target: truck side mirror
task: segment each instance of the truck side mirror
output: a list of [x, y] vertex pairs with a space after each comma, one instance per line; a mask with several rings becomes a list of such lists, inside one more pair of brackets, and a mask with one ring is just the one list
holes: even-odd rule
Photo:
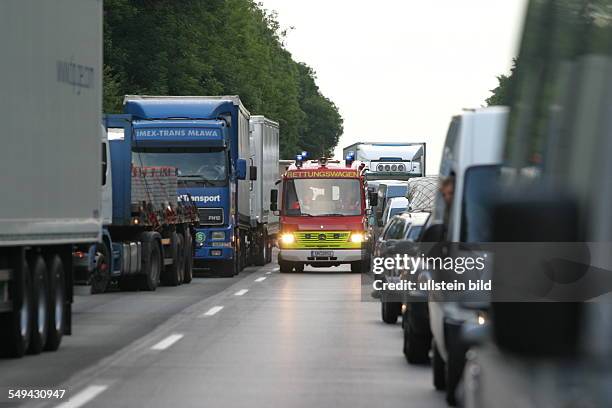
[[270, 192], [270, 210], [273, 211], [278, 211], [278, 190], [276, 189], [272, 189]]
[[257, 166], [250, 166], [249, 169], [249, 179], [252, 181], [256, 181], [257, 179], [258, 174], [257, 170]]
[[370, 206], [377, 206], [378, 204], [378, 196], [377, 192], [369, 192], [369, 200]]
[[[581, 330], [582, 302], [492, 302], [490, 307], [493, 339], [500, 348], [519, 354], [540, 356], [547, 355], [567, 356], [577, 352]], [[517, 196], [500, 199], [493, 207], [492, 236], [494, 242], [576, 242], [580, 240], [578, 207], [574, 199], [551, 193], [541, 193], [530, 191]], [[510, 266], [507, 259], [496, 259], [492, 272], [493, 284], [492, 300], [495, 300], [496, 284], [504, 280], [511, 279], [517, 291], [528, 293], [534, 284], [533, 269], [525, 279], [514, 275], [515, 268], [512, 268], [512, 276], [507, 276]]]
[[245, 159], [238, 159], [236, 163], [236, 178], [239, 180], [244, 180], [246, 179], [246, 175], [247, 163]]

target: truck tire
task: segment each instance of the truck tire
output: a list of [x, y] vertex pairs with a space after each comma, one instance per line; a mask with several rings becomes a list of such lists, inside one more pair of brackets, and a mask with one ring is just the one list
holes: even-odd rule
[[[138, 288], [144, 291], [155, 291], [159, 283], [162, 269], [162, 256], [159, 242], [156, 235], [149, 232], [141, 234], [141, 241], [143, 245], [141, 270], [142, 274], [139, 278]], [[131, 277], [127, 277], [124, 279], [128, 279]]]
[[96, 244], [95, 255], [95, 266], [91, 278], [91, 288], [90, 290], [91, 294], [99, 294], [107, 292], [110, 281], [110, 265], [112, 260], [109, 249], [106, 244], [104, 242]]
[[434, 388], [437, 390], [445, 390], [446, 386], [446, 372], [445, 363], [436, 346], [435, 341], [432, 341], [433, 357], [432, 365], [433, 381]]
[[[21, 280], [20, 285], [15, 285], [15, 282], [11, 282], [9, 288], [13, 302], [13, 310], [9, 313], [0, 314], [0, 325], [3, 329], [0, 333], [0, 350], [2, 354], [8, 357], [19, 358], [23, 356], [28, 349], [31, 337], [32, 323], [32, 310], [33, 308], [31, 295], [32, 291], [32, 286], [31, 275], [27, 263], [23, 262], [22, 269], [22, 273], [17, 275]], [[16, 293], [17, 290], [22, 293]]]
[[267, 254], [266, 263], [270, 263], [272, 262], [273, 248], [274, 248], [273, 239], [270, 239], [269, 235], [266, 243], [267, 247]]
[[190, 229], [186, 229], [184, 235], [184, 276], [183, 283], [188, 284], [192, 282], [193, 276], [193, 238], [189, 230]]
[[32, 258], [30, 267], [32, 278], [32, 304], [33, 304], [31, 317], [33, 322], [32, 327], [30, 345], [29, 343], [28, 353], [33, 354], [40, 354], [44, 348], [47, 340], [48, 329], [49, 301], [48, 272], [44, 261], [42, 255], [37, 255]]
[[237, 273], [238, 275], [238, 263], [236, 260], [232, 259], [232, 260], [225, 261], [221, 261], [220, 269], [219, 272], [219, 276], [225, 278], [229, 278], [234, 277]]
[[177, 268], [179, 284], [181, 284], [184, 282], [185, 268], [185, 246], [184, 235], [181, 233], [177, 233]]
[[178, 265], [179, 259], [178, 255], [179, 249], [178, 234], [175, 232], [173, 232], [170, 237], [170, 246], [169, 251], [172, 258], [172, 264], [165, 266], [164, 273], [162, 276], [162, 282], [164, 285], [176, 287], [176, 286], [180, 285], [180, 273]]
[[278, 261], [280, 273], [288, 273], [292, 272], [293, 268], [293, 264], [291, 262], [285, 261], [284, 261], [279, 253], [278, 257]]
[[354, 273], [361, 273], [362, 271], [362, 263], [361, 261], [357, 261], [355, 262], [351, 262], [350, 266], [351, 268], [351, 272]]
[[397, 302], [391, 302], [381, 301], [381, 317], [383, 321], [388, 324], [396, 324], [401, 310], [401, 305]]
[[257, 246], [255, 246], [256, 253], [254, 254], [255, 258], [255, 266], [264, 266], [268, 257], [267, 253], [268, 247], [267, 240], [268, 242], [267, 230], [264, 229], [262, 234], [261, 239]]
[[59, 348], [65, 329], [65, 321], [64, 317], [66, 296], [65, 287], [66, 278], [63, 264], [59, 255], [56, 254], [47, 259], [48, 279], [49, 284], [48, 317], [47, 341], [45, 346], [45, 350], [50, 351], [55, 351]]

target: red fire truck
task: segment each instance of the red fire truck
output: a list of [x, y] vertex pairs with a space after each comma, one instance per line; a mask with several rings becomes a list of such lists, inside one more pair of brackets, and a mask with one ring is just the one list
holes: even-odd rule
[[[289, 167], [282, 177], [282, 196], [280, 202], [280, 216], [281, 232], [279, 240], [280, 253], [278, 259], [281, 272], [302, 272], [305, 266], [326, 267], [350, 264], [352, 272], [361, 272], [361, 247], [365, 238], [366, 220], [366, 208], [363, 166], [350, 155], [343, 162], [326, 159], [306, 160], [304, 155], [298, 155], [295, 163]], [[273, 198], [273, 207], [277, 207], [275, 200]]]

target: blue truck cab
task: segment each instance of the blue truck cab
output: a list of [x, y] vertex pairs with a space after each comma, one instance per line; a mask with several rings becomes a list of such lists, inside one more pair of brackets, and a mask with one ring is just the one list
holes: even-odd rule
[[244, 107], [237, 96], [207, 97], [170, 97], [126, 96], [124, 103], [124, 112], [132, 117], [132, 130], [138, 164], [144, 166], [171, 166], [177, 168], [179, 185], [178, 194], [179, 200], [190, 200], [198, 207], [199, 225], [195, 231], [194, 269], [210, 269], [217, 275], [232, 276], [238, 273], [246, 264], [247, 245], [251, 227], [249, 200], [249, 182], [247, 173], [256, 175], [256, 170], [247, 171], [247, 160], [250, 156], [249, 125], [250, 114]]

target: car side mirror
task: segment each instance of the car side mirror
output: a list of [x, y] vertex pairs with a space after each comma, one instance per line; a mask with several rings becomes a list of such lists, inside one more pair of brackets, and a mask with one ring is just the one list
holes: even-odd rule
[[274, 212], [278, 211], [278, 190], [276, 189], [272, 189], [270, 192], [270, 210]]
[[236, 163], [236, 178], [239, 180], [244, 180], [246, 179], [247, 163], [245, 159], [238, 159]]
[[[496, 286], [500, 281], [511, 279], [518, 293], [529, 293], [534, 283], [532, 269], [529, 276], [524, 279], [514, 275], [515, 268], [511, 268], [509, 260], [496, 255], [496, 261], [493, 267], [492, 276], [493, 289], [492, 293], [493, 301], [490, 307], [493, 340], [502, 349], [525, 355], [540, 356], [569, 356], [577, 351], [581, 329], [582, 302], [495, 302]], [[515, 197], [504, 197], [493, 206], [492, 237], [494, 242], [576, 242], [580, 241], [578, 207], [574, 199], [563, 196], [557, 193], [542, 193], [530, 191]], [[546, 266], [541, 264], [543, 274]], [[508, 271], [512, 272], [512, 276], [508, 276]]]
[[249, 179], [252, 181], [256, 181], [258, 176], [257, 166], [250, 166], [249, 169]]

